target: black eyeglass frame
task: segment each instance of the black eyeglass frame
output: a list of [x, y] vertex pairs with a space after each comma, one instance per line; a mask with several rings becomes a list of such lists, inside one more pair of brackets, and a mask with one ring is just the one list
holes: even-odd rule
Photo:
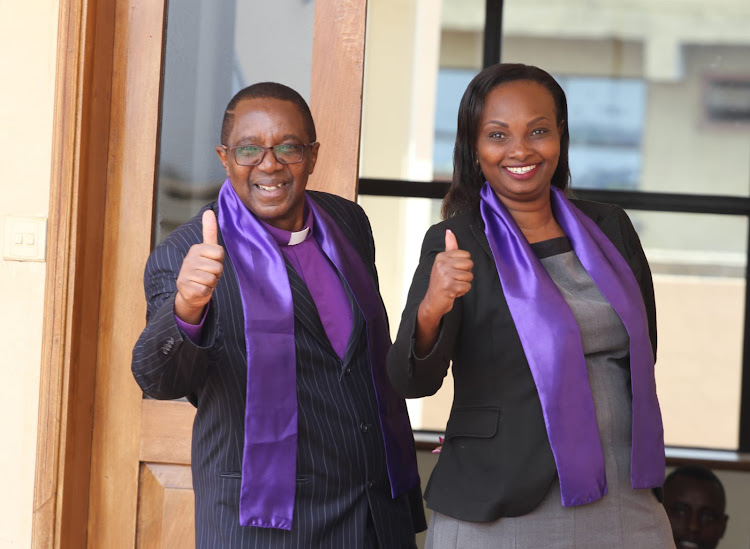
[[[231, 156], [236, 164], [242, 166], [255, 166], [261, 164], [263, 161], [267, 152], [271, 150], [275, 160], [281, 164], [286, 165], [294, 164], [302, 162], [304, 159], [304, 153], [306, 148], [310, 148], [317, 144], [318, 141], [306, 144], [290, 143], [276, 145], [267, 147], [253, 144], [249, 144], [232, 147], [222, 144], [220, 145], [227, 153], [231, 152]], [[250, 164], [241, 164], [237, 159], [235, 150], [247, 147], [255, 147], [263, 150], [263, 153], [257, 163]], [[287, 147], [289, 146], [302, 147], [302, 153], [299, 160], [292, 162], [285, 162], [279, 158], [276, 152], [276, 147]]]

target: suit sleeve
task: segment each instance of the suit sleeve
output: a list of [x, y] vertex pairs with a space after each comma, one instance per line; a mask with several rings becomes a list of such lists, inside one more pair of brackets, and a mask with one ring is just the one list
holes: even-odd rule
[[195, 405], [196, 397], [205, 382], [211, 358], [217, 328], [216, 305], [212, 299], [203, 327], [200, 344], [193, 343], [178, 327], [174, 315], [174, 302], [177, 291], [176, 280], [183, 260], [191, 244], [188, 231], [182, 231], [172, 236], [154, 250], [147, 262], [144, 277], [144, 285], [147, 302], [147, 324], [137, 341], [133, 350], [132, 371], [137, 383], [146, 394], [156, 399], [174, 399], [188, 396]]
[[414, 275], [401, 320], [396, 340], [388, 353], [387, 366], [389, 377], [395, 389], [405, 398], [415, 398], [432, 395], [440, 389], [451, 362], [461, 321], [461, 298], [457, 299], [452, 310], [443, 317], [437, 341], [428, 355], [418, 358], [414, 351], [414, 338], [416, 323], [417, 310], [426, 293], [435, 256], [445, 250], [445, 227], [443, 223], [432, 227], [428, 230], [423, 243], [419, 265]]

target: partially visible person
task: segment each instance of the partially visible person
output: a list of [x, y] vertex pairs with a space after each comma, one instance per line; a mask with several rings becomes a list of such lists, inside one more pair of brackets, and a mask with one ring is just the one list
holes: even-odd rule
[[415, 532], [425, 528], [414, 443], [404, 400], [395, 393], [385, 373], [385, 357], [390, 345], [386, 313], [378, 291], [374, 244], [368, 219], [359, 205], [329, 193], [306, 191], [307, 178], [313, 171], [320, 147], [309, 107], [296, 91], [277, 83], [258, 83], [239, 91], [226, 107], [217, 154], [227, 176], [216, 202], [207, 205], [192, 219], [177, 229], [151, 253], [144, 274], [148, 322], [135, 346], [131, 365], [136, 380], [145, 393], [160, 400], [186, 397], [197, 409], [191, 439], [197, 549], [365, 548], [415, 549]]
[[676, 469], [667, 476], [663, 488], [663, 503], [670, 521], [677, 549], [714, 549], [724, 535], [729, 517], [725, 512], [726, 504], [725, 490], [719, 478], [709, 469], [699, 465], [686, 465]]
[[426, 549], [542, 548], [547, 549], [666, 549], [674, 546], [667, 516], [650, 489], [662, 485], [665, 471], [662, 421], [655, 388], [656, 316], [651, 273], [638, 237], [626, 213], [617, 206], [568, 198], [568, 117], [565, 94], [553, 77], [535, 66], [502, 64], [486, 68], [471, 81], [460, 102], [452, 184], [443, 204], [443, 221], [427, 231], [396, 340], [388, 355], [388, 373], [400, 394], [412, 399], [436, 393], [451, 368], [455, 395], [441, 451], [424, 495], [433, 512], [426, 542]]

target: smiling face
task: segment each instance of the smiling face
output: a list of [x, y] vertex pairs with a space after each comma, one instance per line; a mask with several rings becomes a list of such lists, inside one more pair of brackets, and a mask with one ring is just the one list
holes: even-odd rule
[[686, 476], [675, 476], [664, 489], [664, 506], [671, 524], [677, 549], [714, 549], [725, 532], [728, 517], [725, 513], [723, 499], [720, 488], [710, 480], [694, 478]]
[[[317, 143], [311, 147], [305, 147], [303, 161], [293, 164], [282, 164], [277, 161], [271, 150], [267, 150], [261, 163], [254, 166], [241, 166], [235, 162], [233, 154], [220, 147], [215, 149], [235, 191], [245, 206], [259, 218], [274, 227], [290, 231], [302, 230], [305, 197], [304, 193], [309, 175], [313, 173], [319, 147]], [[311, 140], [305, 128], [305, 121], [298, 107], [290, 101], [264, 97], [242, 100], [235, 108], [232, 130], [225, 144], [231, 148], [244, 145], [257, 145], [268, 147], [284, 144], [308, 144]]]
[[484, 176], [503, 203], [510, 207], [518, 207], [522, 204], [548, 200], [551, 181], [559, 160], [561, 135], [564, 122], [559, 122], [553, 96], [545, 87], [531, 80], [517, 80], [499, 85], [487, 95], [478, 128], [476, 147], [476, 156]]

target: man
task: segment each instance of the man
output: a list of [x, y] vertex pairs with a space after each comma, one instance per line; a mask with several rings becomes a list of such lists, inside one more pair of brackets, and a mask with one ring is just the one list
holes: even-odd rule
[[666, 477], [663, 487], [663, 502], [671, 524], [677, 549], [714, 549], [725, 533], [728, 517], [725, 513], [726, 500], [723, 485], [715, 474], [708, 469], [697, 465], [688, 465], [676, 469]]
[[415, 547], [414, 533], [425, 528], [412, 434], [404, 401], [396, 396], [385, 375], [385, 355], [390, 344], [386, 315], [377, 287], [373, 241], [368, 220], [359, 205], [330, 194], [304, 191], [319, 151], [313, 120], [305, 100], [295, 91], [277, 83], [260, 83], [241, 90], [227, 105], [217, 153], [228, 177], [217, 200], [171, 234], [150, 256], [144, 273], [149, 320], [134, 349], [132, 370], [143, 391], [154, 398], [171, 399], [185, 396], [197, 407], [192, 444], [192, 467], [196, 504], [196, 547], [201, 548], [299, 548]]

